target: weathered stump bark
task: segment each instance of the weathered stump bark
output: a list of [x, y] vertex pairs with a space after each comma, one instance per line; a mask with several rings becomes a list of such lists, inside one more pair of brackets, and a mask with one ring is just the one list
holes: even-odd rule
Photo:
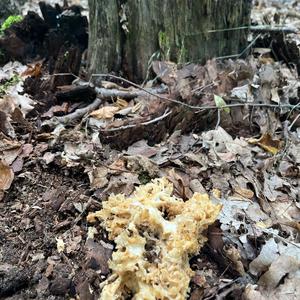
[[[109, 72], [121, 72], [134, 81], [141, 81], [145, 79], [152, 59], [170, 60], [178, 63], [193, 62], [202, 62], [209, 58], [237, 54], [241, 52], [246, 46], [247, 29], [239, 29], [235, 28], [249, 25], [250, 16], [251, 0], [89, 0], [90, 12], [89, 67], [90, 73]], [[222, 30], [231, 28], [235, 30]]]

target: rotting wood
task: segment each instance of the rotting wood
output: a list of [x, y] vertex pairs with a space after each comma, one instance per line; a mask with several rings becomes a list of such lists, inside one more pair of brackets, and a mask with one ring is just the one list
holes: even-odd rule
[[58, 102], [61, 103], [65, 101], [78, 102], [83, 102], [81, 101], [89, 102], [95, 99], [96, 97], [96, 93], [95, 89], [88, 85], [84, 86], [77, 86], [69, 85], [71, 86], [66, 86], [58, 87], [58, 91], [56, 92], [55, 96]]
[[[147, 75], [151, 61], [159, 57], [164, 60], [169, 60], [179, 63], [183, 63], [192, 61], [201, 62], [209, 58], [240, 53], [247, 45], [247, 28], [250, 22], [250, 16], [251, 0], [219, 0], [215, 1], [207, 0], [194, 0], [190, 1], [180, 0], [173, 1], [165, 0], [146, 0], [138, 1], [134, 0], [120, 1], [102, 0], [104, 1], [89, 0], [90, 10], [89, 65], [90, 73], [121, 72], [137, 83], [144, 80]], [[227, 31], [228, 28], [239, 28], [232, 31]], [[208, 32], [216, 30], [216, 32]]]
[[[98, 96], [92, 103], [83, 108], [78, 109], [74, 112], [64, 116], [60, 117], [54, 117], [51, 119], [44, 122], [44, 125], [51, 126], [49, 127], [54, 127], [59, 124], [63, 124], [66, 125], [72, 122], [81, 118], [88, 113], [89, 113], [96, 109], [100, 106], [104, 99], [109, 99], [119, 97], [126, 99], [132, 99], [141, 96], [146, 97], [144, 96], [149, 96], [149, 93], [155, 94], [166, 93], [167, 91], [166, 87], [160, 87], [160, 88], [141, 90], [125, 91], [121, 91], [114, 89], [95, 88], [96, 93], [97, 91]], [[87, 86], [90, 90], [94, 90], [92, 88]], [[85, 90], [86, 90], [86, 87], [80, 87]]]

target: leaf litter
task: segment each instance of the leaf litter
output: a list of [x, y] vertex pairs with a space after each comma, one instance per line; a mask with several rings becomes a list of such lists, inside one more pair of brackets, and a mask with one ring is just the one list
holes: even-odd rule
[[[146, 92], [135, 87], [130, 88], [120, 80], [111, 81], [109, 76], [98, 86], [88, 86], [84, 79], [64, 82], [54, 86], [45, 61], [34, 61], [29, 65], [13, 61], [2, 66], [0, 72], [0, 263], [0, 297], [48, 299], [76, 298], [83, 299], [113, 299], [116, 295], [141, 297], [147, 292], [160, 298], [163, 291], [167, 299], [221, 299], [225, 297], [237, 299], [298, 299], [299, 293], [300, 243], [299, 239], [300, 155], [299, 81], [293, 58], [287, 61], [272, 56], [279, 38], [271, 50], [266, 38], [259, 41], [247, 59], [218, 61], [210, 60], [204, 65], [191, 64], [181, 67], [169, 62], [153, 62], [153, 72], [157, 75], [158, 85], [146, 84]], [[254, 6], [252, 19], [262, 24], [267, 18], [272, 25], [278, 10], [285, 21], [299, 29], [298, 17], [278, 1], [261, 1], [260, 6]], [[205, 209], [188, 209], [191, 200], [199, 197], [204, 200], [196, 203], [216, 208], [210, 221], [201, 227]], [[177, 99], [189, 106], [182, 119], [182, 105], [174, 102], [170, 107], [164, 98]], [[163, 181], [167, 193], [160, 191], [164, 196], [154, 197], [156, 189]], [[170, 223], [183, 227], [182, 231], [166, 232]], [[287, 34], [287, 46], [299, 37]], [[216, 110], [203, 110], [198, 107], [216, 107]], [[158, 93], [159, 97], [149, 95], [147, 91]]]

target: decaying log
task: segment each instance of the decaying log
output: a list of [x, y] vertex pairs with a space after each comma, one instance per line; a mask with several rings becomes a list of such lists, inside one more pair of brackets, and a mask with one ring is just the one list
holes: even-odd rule
[[95, 89], [88, 85], [84, 86], [75, 86], [71, 85], [69, 86], [63, 86], [58, 88], [58, 92], [56, 92], [55, 96], [57, 100], [58, 103], [67, 102], [82, 102], [82, 101], [86, 102], [90, 102], [96, 98], [96, 93]]
[[[78, 64], [77, 60], [81, 61], [81, 56], [83, 52], [87, 47], [88, 41], [88, 22], [86, 17], [81, 15], [80, 9], [76, 7], [63, 8], [58, 5], [53, 7], [42, 2], [40, 4], [43, 16], [43, 19], [35, 12], [29, 12], [22, 21], [14, 24], [4, 31], [4, 35], [0, 37], [0, 49], [2, 53], [1, 64], [11, 60], [18, 60], [25, 63], [37, 57], [41, 57], [49, 59], [49, 69], [50, 73], [63, 69], [66, 71], [70, 70], [78, 72]], [[80, 59], [74, 58], [80, 55]], [[74, 64], [74, 66], [68, 66], [68, 64]], [[59, 58], [60, 62], [55, 63]], [[74, 53], [74, 48], [78, 49]], [[67, 60], [64, 62], [61, 60]]]

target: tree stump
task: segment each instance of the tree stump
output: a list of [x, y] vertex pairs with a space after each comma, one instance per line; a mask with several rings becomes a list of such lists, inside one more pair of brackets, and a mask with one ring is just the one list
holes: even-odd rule
[[89, 0], [90, 10], [89, 64], [89, 73], [118, 72], [137, 82], [143, 81], [147, 75], [153, 59], [170, 60], [177, 63], [196, 62], [203, 62], [209, 58], [239, 54], [247, 45], [247, 27], [250, 21], [251, 0], [100, 0]]

